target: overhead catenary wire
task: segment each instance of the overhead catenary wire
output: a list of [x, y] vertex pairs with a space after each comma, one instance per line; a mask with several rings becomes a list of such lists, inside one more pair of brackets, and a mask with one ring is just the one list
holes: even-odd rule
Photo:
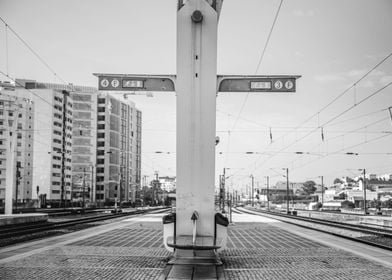
[[338, 100], [345, 95], [353, 88], [354, 88], [364, 79], [375, 70], [380, 66], [392, 56], [392, 52], [391, 52], [368, 71], [357, 80], [350, 86], [347, 88], [324, 106], [315, 113], [313, 114], [300, 124], [297, 126], [291, 131], [283, 135], [274, 141], [277, 141], [283, 138], [292, 132], [296, 131], [296, 130], [304, 125], [314, 118], [314, 117], [319, 116], [319, 114], [328, 108]]
[[[327, 139], [323, 144], [327, 144], [333, 140], [339, 138], [343, 137], [348, 134], [357, 132], [365, 128], [370, 127], [374, 125], [378, 124], [384, 121], [389, 118], [382, 118], [377, 120], [360, 127], [346, 132], [342, 134], [332, 137]], [[318, 144], [309, 149], [310, 152], [314, 152], [315, 150], [316, 149], [320, 147], [320, 144]], [[292, 161], [287, 162], [284, 166], [292, 165], [293, 164], [295, 160], [290, 160]], [[390, 132], [384, 131], [386, 132], [382, 134], [392, 133], [392, 132]], [[305, 155], [301, 155], [300, 160], [303, 156]]]
[[383, 108], [385, 109], [379, 109], [381, 110], [374, 111], [364, 114], [351, 118], [330, 124], [326, 125], [329, 126], [333, 126], [347, 122], [354, 120], [356, 120], [365, 117], [375, 114], [377, 114], [388, 110], [388, 108]]
[[68, 84], [47, 62], [25, 41], [1, 16], [0, 15], [0, 19], [13, 34], [29, 49], [40, 62], [44, 64], [46, 68], [50, 70], [54, 75], [55, 76], [61, 80], [64, 84]]
[[[255, 74], [257, 74], [261, 65], [263, 61], [264, 56], [267, 48], [273, 31], [277, 21], [281, 9], [282, 3], [283, 5], [283, 0], [280, 0], [280, 2], [275, 15], [274, 19], [265, 43], [264, 46], [263, 50], [257, 65], [255, 72]], [[241, 116], [243, 110], [247, 102], [250, 93], [249, 91], [246, 95], [244, 100], [242, 104], [238, 115], [234, 123], [232, 130], [235, 128], [238, 121]]]
[[[348, 93], [351, 89], [355, 87], [364, 79], [375, 70], [380, 66], [392, 56], [392, 52], [391, 52], [376, 64], [368, 71], [357, 80], [350, 86], [338, 95], [332, 100], [328, 103], [297, 126], [295, 128], [276, 139], [272, 142], [270, 144], [276, 143], [291, 133], [298, 130], [298, 129], [311, 120], [333, 104], [342, 97]], [[250, 165], [247, 167], [249, 168], [257, 163], [261, 158], [258, 158]], [[320, 125], [318, 123], [318, 127], [314, 130], [316, 131], [321, 127], [325, 126], [326, 124]], [[341, 116], [339, 116], [334, 119], [331, 119], [327, 124], [332, 125], [334, 124], [328, 124], [331, 122]], [[355, 107], [359, 104], [357, 103], [355, 104], [357, 105], [352, 107]], [[294, 144], [297, 142], [299, 141], [295, 141]], [[276, 155], [279, 154], [278, 152]], [[342, 115], [345, 113], [341, 114]]]
[[[350, 110], [357, 107], [359, 105], [366, 101], [370, 98], [381, 92], [388, 87], [391, 86], [392, 82], [390, 82], [372, 93], [358, 102], [356, 106], [352, 106], [348, 109], [344, 110], [344, 113], [340, 113], [335, 116], [329, 120], [315, 128], [315, 129], [311, 131], [304, 136], [298, 139], [286, 146], [281, 149], [277, 152], [270, 156], [261, 163], [249, 172], [253, 172], [258, 169], [269, 160], [282, 152], [300, 141], [301, 141], [316, 131], [321, 127], [322, 127], [336, 119], [346, 113]], [[260, 156], [257, 160], [247, 167], [247, 169], [249, 169], [253, 166], [257, 164], [255, 163], [262, 158]], [[390, 134], [389, 134], [381, 136], [381, 137], [385, 137], [390, 136]], [[385, 120], [385, 117], [384, 119], [381, 120]]]
[[[277, 21], [283, 2], [283, 0], [280, 0], [280, 2], [274, 17], [274, 19], [268, 35], [262, 52], [255, 71], [255, 74], [257, 74], [261, 65], [267, 48], [273, 31]], [[246, 104], [250, 93], [248, 91], [241, 106], [237, 117], [235, 120], [231, 130], [234, 130]], [[230, 148], [230, 144], [228, 144], [228, 151]], [[226, 163], [227, 161], [229, 159], [226, 159]]]
[[317, 131], [320, 128], [335, 120], [354, 108], [359, 107], [357, 106], [368, 100], [372, 97], [381, 92], [388, 87], [392, 85], [392, 81], [391, 81], [371, 94], [362, 99], [355, 105], [353, 105], [348, 108], [342, 112], [336, 115], [313, 130], [298, 139], [286, 146], [279, 150], [280, 151], [264, 161], [261, 165], [265, 164], [268, 160], [280, 153], [280, 152], [285, 150], [290, 147], [306, 138], [310, 135]]
[[[71, 85], [65, 81], [36, 51], [11, 27], [0, 15], [0, 19], [4, 24], [6, 28], [6, 57], [7, 61], [6, 68], [6, 74], [2, 71], [0, 71], [0, 72], [15, 83], [17, 83], [15, 79], [10, 77], [9, 73], [8, 56], [8, 30], [10, 30], [33, 54], [51, 73], [56, 77], [63, 82], [64, 85]], [[80, 103], [89, 104], [89, 103], [81, 101], [80, 102]], [[17, 84], [23, 88], [24, 88], [22, 84]], [[92, 107], [91, 111], [95, 113], [95, 111]], [[44, 98], [40, 97], [39, 98], [43, 100], [43, 99]], [[33, 93], [36, 97], [37, 95]], [[32, 91], [28, 91], [31, 92], [32, 94]]]
[[338, 154], [343, 151], [350, 149], [373, 142], [380, 140], [387, 137], [390, 137], [392, 134], [386, 134], [388, 135], [384, 135], [367, 140], [361, 142], [348, 147], [345, 147], [341, 149], [331, 153], [327, 155], [322, 156], [316, 159], [309, 161], [306, 163], [296, 167], [293, 167], [291, 168], [295, 170], [304, 167], [310, 164], [320, 160], [324, 158], [329, 156], [331, 154]]

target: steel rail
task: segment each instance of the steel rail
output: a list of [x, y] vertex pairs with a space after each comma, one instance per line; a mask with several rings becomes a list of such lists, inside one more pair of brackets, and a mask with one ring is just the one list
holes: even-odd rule
[[[310, 224], [319, 224], [325, 226], [327, 226], [369, 234], [391, 238], [392, 238], [392, 231], [384, 230], [385, 232], [381, 233], [377, 231], [366, 229], [370, 227], [357, 225], [353, 225], [353, 226], [346, 224], [333, 221], [334, 222], [328, 222], [323, 220], [312, 218], [293, 216], [281, 213], [260, 211], [255, 210], [241, 209], [236, 208], [238, 211], [249, 214], [269, 217], [274, 216], [278, 216], [282, 218], [271, 217], [272, 218], [286, 223], [313, 230], [329, 234], [346, 239], [357, 242], [380, 248], [392, 251], [392, 247], [382, 244], [359, 238], [337, 233], [322, 229], [313, 227], [308, 225], [301, 224], [293, 221], [295, 220], [306, 222]], [[291, 219], [292, 221], [288, 221]]]
[[128, 216], [131, 216], [140, 214], [144, 214], [149, 212], [158, 210], [167, 211], [165, 207], [164, 209], [157, 209], [135, 210], [137, 211], [119, 213], [109, 214], [91, 217], [87, 217], [65, 221], [57, 222], [41, 222], [37, 224], [31, 224], [19, 226], [13, 226], [0, 229], [0, 239], [26, 235], [30, 234], [43, 232], [57, 229], [90, 223], [100, 221]]

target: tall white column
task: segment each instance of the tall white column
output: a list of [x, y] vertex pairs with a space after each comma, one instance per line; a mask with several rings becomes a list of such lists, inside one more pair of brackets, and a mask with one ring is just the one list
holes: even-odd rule
[[[214, 235], [214, 216], [215, 212], [214, 205], [215, 147], [217, 74], [217, 34], [218, 14], [206, 0], [190, 0], [178, 11], [177, 22], [177, 78], [176, 83], [177, 105], [177, 196], [176, 200], [177, 230], [177, 235], [192, 235], [192, 214], [195, 210], [200, 214], [197, 223], [197, 232], [206, 235]], [[196, 10], [201, 11], [203, 18], [201, 22], [194, 22], [191, 17]]]

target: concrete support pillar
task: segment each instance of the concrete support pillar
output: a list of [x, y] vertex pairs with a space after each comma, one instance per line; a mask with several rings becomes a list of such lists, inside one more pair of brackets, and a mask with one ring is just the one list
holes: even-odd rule
[[177, 223], [177, 235], [192, 235], [192, 214], [195, 210], [200, 214], [197, 223], [197, 233], [214, 236], [214, 218], [215, 210], [214, 206], [215, 156], [216, 104], [217, 83], [216, 79], [217, 73], [217, 32], [218, 14], [206, 0], [188, 0], [178, 12], [177, 23], [177, 79], [176, 83], [177, 103]]

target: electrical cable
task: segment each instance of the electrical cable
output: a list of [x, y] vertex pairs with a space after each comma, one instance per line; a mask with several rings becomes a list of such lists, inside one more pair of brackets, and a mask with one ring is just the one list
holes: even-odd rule
[[[277, 10], [271, 27], [266, 41], [260, 58], [255, 72], [256, 75], [258, 71], [264, 57], [265, 52], [269, 43], [270, 39], [276, 23], [277, 21], [278, 16], [281, 9], [282, 3], [283, 5], [283, 0], [280, 0], [280, 2]], [[236, 119], [231, 130], [234, 130], [246, 104], [249, 96], [251, 94], [248, 91], [243, 102], [241, 106], [240, 110]], [[230, 149], [230, 145], [228, 145], [228, 150]], [[227, 162], [228, 158], [227, 160], [226, 158], [226, 164]]]
[[43, 63], [47, 68], [48, 69], [65, 84], [68, 84], [56, 73], [42, 57], [25, 41], [9, 24], [0, 16], [0, 19], [8, 28], [26, 47], [35, 55], [37, 59]]
[[343, 115], [352, 109], [357, 107], [359, 105], [368, 100], [372, 97], [381, 92], [388, 87], [392, 85], [392, 81], [386, 85], [377, 90], [368, 96], [364, 98], [358, 103], [357, 104], [352, 106], [340, 113], [335, 116], [321, 125], [317, 128], [311, 131], [304, 136], [296, 140], [283, 148], [277, 153], [265, 160], [261, 165], [265, 164], [265, 163], [273, 157], [280, 153], [280, 152], [285, 150], [290, 147], [306, 138], [317, 130], [322, 127]]

